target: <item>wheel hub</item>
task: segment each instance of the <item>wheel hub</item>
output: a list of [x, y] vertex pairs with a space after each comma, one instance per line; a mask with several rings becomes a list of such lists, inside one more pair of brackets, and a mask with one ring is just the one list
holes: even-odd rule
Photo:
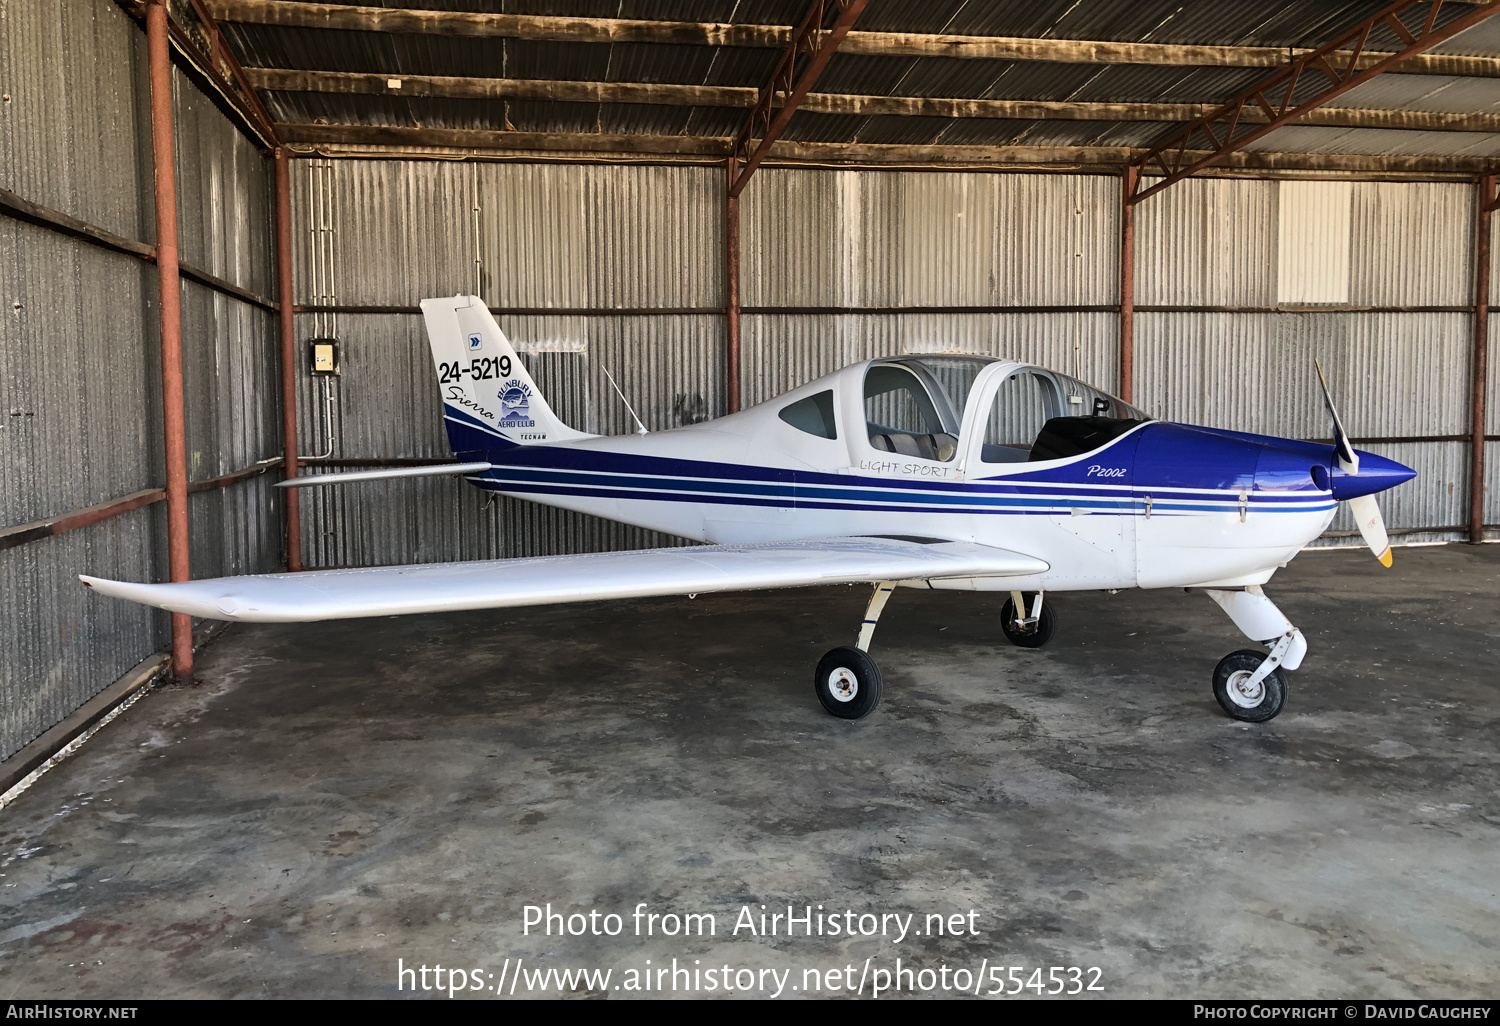
[[1242, 708], [1252, 709], [1260, 705], [1265, 696], [1264, 680], [1252, 682], [1254, 671], [1248, 670], [1239, 670], [1231, 674], [1226, 684], [1226, 692], [1233, 703]]
[[838, 667], [831, 672], [828, 679], [828, 685], [830, 693], [835, 700], [844, 703], [851, 702], [859, 693], [859, 684], [857, 676], [850, 669], [843, 667]]

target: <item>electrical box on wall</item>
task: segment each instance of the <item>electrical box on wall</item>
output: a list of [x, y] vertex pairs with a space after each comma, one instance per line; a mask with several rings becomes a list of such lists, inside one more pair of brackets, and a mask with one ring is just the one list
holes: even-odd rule
[[312, 375], [337, 375], [339, 371], [339, 340], [331, 338], [312, 339], [307, 343], [309, 354], [309, 367]]

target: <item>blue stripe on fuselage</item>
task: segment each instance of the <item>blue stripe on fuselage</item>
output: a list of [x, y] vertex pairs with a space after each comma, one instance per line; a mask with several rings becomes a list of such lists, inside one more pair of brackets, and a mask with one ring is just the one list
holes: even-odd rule
[[[974, 481], [904, 480], [665, 457], [570, 446], [516, 446], [470, 415], [450, 406], [446, 410], [450, 423], [486, 437], [486, 455], [495, 468], [470, 480], [486, 489], [524, 494], [572, 495], [664, 501], [827, 509], [993, 513], [1044, 513], [1075, 508], [1127, 515], [1143, 513], [1145, 493], [1151, 495], [1154, 515], [1238, 510], [1244, 473], [1225, 475], [1223, 466], [1202, 467], [1202, 453], [1183, 452], [1201, 434], [1208, 450], [1222, 450], [1221, 438], [1231, 446], [1282, 441], [1203, 429], [1156, 431], [1183, 427], [1152, 422], [1071, 463]], [[1157, 441], [1168, 443], [1144, 448], [1170, 450], [1176, 465], [1169, 481], [1145, 483], [1137, 473], [1134, 480], [1113, 485], [1090, 479], [1090, 469], [1114, 461], [1128, 467], [1142, 440]], [[1244, 500], [1255, 511], [1319, 512], [1335, 505], [1327, 492], [1319, 492], [1309, 479], [1307, 487], [1279, 492], [1249, 491]], [[1151, 452], [1158, 467], [1167, 452]], [[1316, 455], [1316, 443], [1295, 443], [1310, 447], [1309, 456]], [[1188, 472], [1195, 463], [1200, 469], [1196, 477]]]

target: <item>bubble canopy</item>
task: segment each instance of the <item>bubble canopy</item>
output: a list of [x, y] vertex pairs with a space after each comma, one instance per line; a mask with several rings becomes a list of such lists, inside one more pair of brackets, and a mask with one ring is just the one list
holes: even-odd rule
[[[923, 355], [904, 356], [872, 361], [865, 373], [864, 397], [871, 435], [894, 432], [957, 437], [979, 373], [1003, 361], [996, 358], [966, 355]], [[1138, 422], [1150, 419], [1143, 411], [1070, 375], [1022, 364], [1000, 384], [995, 402], [1004, 404], [1022, 387], [1048, 419], [1059, 417], [1092, 417]], [[1007, 411], [999, 409], [992, 416], [1004, 417]]]

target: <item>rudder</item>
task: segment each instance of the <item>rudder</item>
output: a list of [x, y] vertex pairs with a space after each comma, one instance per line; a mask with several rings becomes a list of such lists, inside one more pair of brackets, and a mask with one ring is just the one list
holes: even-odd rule
[[422, 308], [444, 408], [444, 421], [451, 448], [456, 454], [590, 437], [563, 424], [546, 402], [517, 354], [480, 298], [471, 296], [422, 300]]

